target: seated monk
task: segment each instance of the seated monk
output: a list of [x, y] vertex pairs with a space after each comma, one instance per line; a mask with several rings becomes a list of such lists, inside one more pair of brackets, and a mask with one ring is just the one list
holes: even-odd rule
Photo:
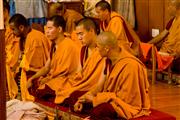
[[131, 26], [126, 22], [122, 16], [115, 12], [111, 10], [111, 6], [110, 5], [107, 1], [103, 0], [102, 0], [97, 3], [96, 2], [95, 8], [98, 18], [101, 22], [100, 23], [100, 27], [102, 31], [110, 31], [114, 33], [118, 39], [118, 44], [120, 45], [124, 45], [126, 49], [134, 54], [135, 56], [140, 57], [139, 45], [140, 41], [139, 37], [137, 35]]
[[[163, 41], [163, 42], [160, 48], [159, 52], [155, 52], [157, 53], [158, 69], [161, 70], [162, 70], [166, 69], [172, 62], [172, 68], [173, 72], [179, 72], [180, 70], [180, 65], [177, 63], [180, 63], [180, 46], [179, 48], [180, 42], [180, 28], [179, 30], [180, 20], [180, 1], [178, 0], [174, 0], [170, 2], [170, 7], [169, 5], [171, 15], [176, 17], [174, 18], [168, 23], [171, 23], [167, 25], [166, 30], [165, 30], [159, 35], [152, 40], [147, 43], [150, 43], [155, 44], [155, 45], [161, 41]], [[144, 47], [148, 48], [151, 45], [146, 44], [145, 45], [141, 45], [141, 47], [146, 48]]]
[[[59, 97], [58, 103], [67, 104], [69, 104], [67, 102], [69, 101], [68, 97], [76, 91], [86, 92], [90, 90], [91, 89], [95, 88], [96, 84], [100, 79], [104, 79], [105, 77], [104, 73], [105, 63], [105, 58], [102, 58], [99, 53], [97, 48], [96, 47], [97, 31], [96, 24], [89, 18], [82, 18], [84, 19], [80, 20], [76, 27], [76, 32], [79, 39], [82, 42], [83, 46], [81, 50], [80, 58], [81, 62], [82, 70], [78, 73], [71, 79], [68, 80], [72, 82], [71, 88], [63, 90], [58, 91], [58, 93], [57, 93]], [[65, 101], [63, 100], [66, 98], [67, 98]]]
[[23, 15], [19, 14], [15, 14], [10, 18], [9, 23], [10, 27], [13, 32], [14, 35], [18, 37], [20, 37], [20, 49], [24, 54], [20, 57], [22, 57], [22, 60], [20, 64], [21, 72], [20, 70], [21, 74], [20, 82], [21, 94], [22, 100], [34, 100], [34, 97], [30, 95], [29, 94], [29, 93], [26, 86], [28, 77], [32, 76], [36, 72], [45, 65], [49, 55], [50, 45], [48, 40], [42, 32], [32, 29], [28, 24], [27, 20]]
[[75, 30], [76, 24], [79, 20], [83, 18], [83, 16], [81, 14], [74, 10], [70, 9], [66, 9], [64, 4], [59, 2], [55, 3], [53, 3], [50, 5], [49, 12], [50, 16], [58, 15], [63, 16], [63, 17], [66, 22], [65, 32], [70, 33], [71, 33]]
[[14, 35], [12, 30], [10, 29], [9, 24], [8, 22], [10, 17], [9, 12], [10, 7], [9, 6], [8, 2], [4, 1], [3, 4], [4, 24], [5, 22], [5, 44], [6, 60], [6, 68], [7, 82], [7, 86], [10, 99], [15, 99], [17, 97], [18, 93], [18, 87], [16, 82], [15, 79], [14, 79], [18, 70], [19, 66], [18, 62], [19, 62], [20, 49], [19, 46], [19, 38]]
[[64, 18], [62, 16], [56, 15], [57, 16], [53, 16], [48, 19], [46, 27], [47, 27], [45, 32], [47, 36], [52, 43], [51, 48], [50, 56], [45, 66], [41, 69], [34, 75], [30, 78], [28, 80], [27, 87], [28, 87], [31, 94], [40, 99], [45, 97], [50, 98], [56, 103], [57, 103], [58, 99], [59, 96], [57, 95], [60, 90], [68, 89], [71, 87], [71, 83], [67, 80], [69, 79], [76, 74], [79, 69], [80, 64], [79, 59], [79, 55], [77, 46], [74, 43], [70, 38], [64, 36], [65, 22]]
[[97, 42], [97, 46], [100, 53], [102, 57], [107, 57], [108, 61], [106, 65], [106, 79], [98, 82], [97, 89], [93, 89], [88, 92], [80, 97], [74, 106], [74, 111], [78, 112], [82, 111], [84, 106], [88, 103], [92, 103], [93, 107], [91, 110], [90, 119], [95, 120], [106, 120], [104, 119], [113, 120], [119, 118], [129, 119], [134, 118], [145, 115], [149, 115], [150, 111], [149, 110], [150, 106], [149, 91], [149, 83], [147, 77], [147, 72], [146, 68], [143, 63], [130, 53], [122, 46], [118, 46], [116, 36], [111, 32], [102, 32], [98, 37]]

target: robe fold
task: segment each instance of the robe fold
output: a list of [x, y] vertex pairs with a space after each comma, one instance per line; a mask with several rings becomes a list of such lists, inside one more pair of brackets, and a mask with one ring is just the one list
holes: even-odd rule
[[[5, 38], [5, 44], [6, 60], [6, 68], [7, 82], [7, 86], [9, 94], [10, 99], [14, 99], [17, 96], [18, 92], [18, 87], [16, 82], [14, 78], [16, 73], [17, 72], [19, 67], [17, 65], [19, 58], [20, 53], [19, 42], [19, 38], [15, 37], [15, 35], [13, 35], [13, 33], [9, 27], [6, 27]], [[12, 69], [13, 67], [14, 71]]]
[[[67, 98], [70, 97], [71, 94], [76, 91], [88, 91], [95, 88], [97, 84], [100, 79], [104, 79], [105, 77], [104, 73], [105, 65], [105, 58], [102, 58], [99, 53], [96, 47], [92, 52], [90, 56], [88, 57], [87, 58], [83, 66], [82, 71], [81, 71], [75, 75], [72, 79], [69, 79], [69, 81], [71, 84], [71, 88], [63, 90], [59, 90], [57, 95], [59, 99], [58, 98], [58, 103], [62, 103], [66, 97]], [[84, 57], [85, 56], [89, 53], [85, 52], [87, 53], [84, 53]]]
[[42, 32], [32, 29], [30, 33], [27, 36], [25, 41], [25, 45], [24, 54], [21, 61], [20, 66], [22, 68], [20, 82], [21, 92], [21, 96], [23, 101], [30, 100], [34, 100], [34, 97], [30, 95], [27, 89], [27, 83], [28, 77], [26, 73], [29, 71], [33, 71], [34, 73], [41, 69], [45, 64], [49, 56], [50, 46], [49, 41]]
[[[111, 104], [119, 116], [124, 118], [127, 119], [138, 117], [143, 115], [147, 115], [150, 113], [149, 108], [150, 108], [149, 89], [149, 84], [147, 76], [147, 72], [146, 68], [143, 64], [143, 63], [123, 49], [122, 50], [120, 54], [121, 54], [121, 56], [114, 66], [110, 65], [108, 65], [107, 74], [107, 78], [104, 84], [102, 92], [98, 93], [97, 94], [93, 100], [93, 106], [95, 107], [103, 103], [107, 103], [107, 102]], [[132, 68], [134, 69], [129, 69]]]

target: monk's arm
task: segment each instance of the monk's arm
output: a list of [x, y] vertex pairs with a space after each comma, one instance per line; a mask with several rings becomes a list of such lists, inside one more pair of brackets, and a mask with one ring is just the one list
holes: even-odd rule
[[30, 78], [31, 80], [41, 77], [39, 76], [43, 76], [47, 74], [50, 70], [50, 59], [48, 59], [48, 60], [43, 68], [42, 68], [34, 75]]
[[158, 43], [166, 37], [169, 33], [169, 31], [165, 29], [166, 30], [164, 30], [157, 36], [148, 42], [148, 43], [153, 44], [154, 44]]

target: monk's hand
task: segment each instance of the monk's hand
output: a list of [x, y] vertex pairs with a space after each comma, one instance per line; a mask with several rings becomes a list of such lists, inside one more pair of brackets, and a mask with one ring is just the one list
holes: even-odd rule
[[89, 94], [85, 94], [84, 97], [84, 102], [92, 103], [91, 102], [93, 101], [94, 97], [92, 94], [88, 93]]
[[32, 85], [32, 80], [34, 80], [30, 78], [29, 80], [28, 78], [27, 85], [27, 89], [29, 89]]
[[77, 112], [81, 112], [83, 107], [83, 103], [82, 103], [79, 101], [77, 101], [74, 105], [74, 111]]
[[45, 84], [48, 80], [48, 78], [44, 78], [40, 80], [39, 81], [39, 85], [41, 85]]

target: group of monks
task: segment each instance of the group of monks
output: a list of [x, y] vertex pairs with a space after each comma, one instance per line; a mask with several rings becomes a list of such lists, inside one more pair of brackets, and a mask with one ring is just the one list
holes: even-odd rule
[[[26, 18], [20, 14], [16, 14], [9, 18], [9, 7], [8, 3], [4, 2], [4, 18], [6, 31], [5, 35], [6, 63], [7, 83], [9, 95], [11, 99], [17, 98], [18, 92], [18, 88], [21, 92], [21, 97], [23, 101], [34, 101], [37, 99], [41, 99], [65, 106], [71, 107], [72, 111], [77, 112], [90, 111], [88, 119], [96, 120], [115, 119], [121, 118], [128, 119], [150, 114], [149, 84], [147, 76], [146, 66], [142, 63], [140, 59], [142, 55], [141, 42], [139, 38], [129, 24], [117, 13], [111, 10], [110, 4], [106, 0], [101, 0], [96, 4], [95, 9], [100, 23], [99, 27], [92, 18], [87, 18], [75, 11], [67, 9], [60, 3], [53, 3], [50, 7], [50, 16], [47, 20], [47, 24], [44, 28], [44, 33], [34, 29], [29, 25]], [[180, 14], [180, 0], [173, 0], [172, 4], [176, 12], [175, 18], [172, 23], [171, 27], [167, 31], [166, 38], [160, 50], [162, 52], [172, 56], [177, 60], [180, 53], [178, 45], [180, 44], [179, 29], [180, 24], [178, 15]], [[17, 84], [20, 81], [20, 89]]]

